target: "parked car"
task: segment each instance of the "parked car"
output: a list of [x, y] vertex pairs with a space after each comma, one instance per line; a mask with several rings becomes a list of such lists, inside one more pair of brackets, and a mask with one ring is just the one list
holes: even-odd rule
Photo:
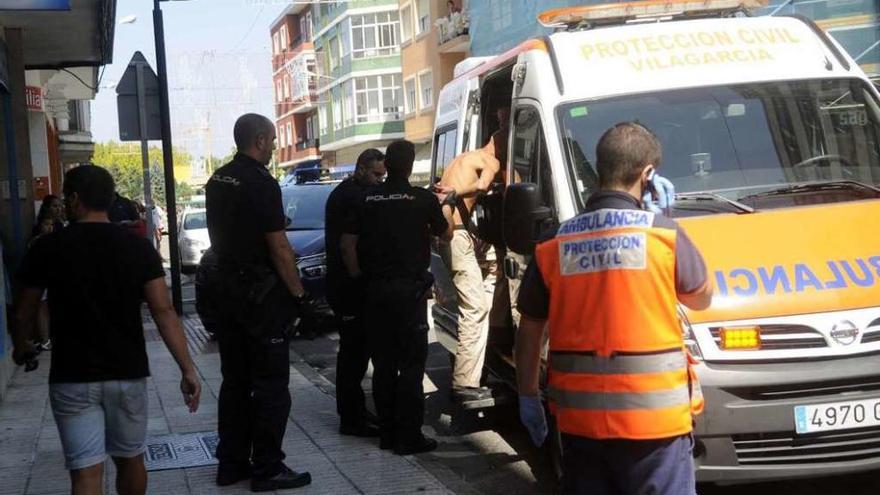
[[297, 256], [297, 265], [305, 288], [315, 299], [321, 314], [330, 315], [331, 311], [326, 301], [325, 282], [326, 271], [325, 238], [325, 206], [328, 197], [339, 181], [330, 182], [311, 182], [300, 184], [290, 184], [282, 187], [282, 195], [285, 213], [290, 220], [287, 230], [287, 237]]
[[180, 255], [182, 271], [190, 273], [195, 271], [203, 254], [210, 246], [210, 239], [208, 233], [206, 218], [206, 211], [202, 208], [186, 209], [182, 214], [180, 223], [178, 244]]

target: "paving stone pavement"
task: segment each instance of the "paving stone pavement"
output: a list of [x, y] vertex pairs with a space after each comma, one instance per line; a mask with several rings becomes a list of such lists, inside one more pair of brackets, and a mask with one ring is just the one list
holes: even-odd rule
[[[313, 480], [311, 486], [277, 493], [312, 495], [323, 494], [441, 494], [454, 492], [417, 463], [414, 457], [401, 457], [379, 449], [375, 440], [339, 436], [334, 398], [317, 387], [296, 369], [291, 367], [290, 383], [293, 405], [283, 446], [287, 456], [286, 463], [294, 469], [311, 471]], [[64, 468], [60, 442], [48, 402], [48, 356], [44, 356], [37, 372], [25, 373], [21, 367], [16, 371], [5, 400], [0, 403], [0, 495], [59, 495], [69, 493], [69, 477]], [[193, 357], [203, 381], [201, 405], [197, 414], [188, 414], [179, 392], [179, 375], [176, 364], [159, 339], [151, 321], [144, 321], [152, 376], [148, 381], [149, 418], [148, 435], [215, 430], [217, 423], [217, 399], [221, 382], [219, 356], [213, 346], [200, 339], [201, 326], [197, 319], [188, 319], [185, 323]], [[148, 494], [228, 494], [249, 493], [247, 481], [222, 489], [214, 484], [215, 466], [148, 472]], [[113, 484], [115, 473], [111, 461], [105, 464], [105, 493], [116, 493]]]

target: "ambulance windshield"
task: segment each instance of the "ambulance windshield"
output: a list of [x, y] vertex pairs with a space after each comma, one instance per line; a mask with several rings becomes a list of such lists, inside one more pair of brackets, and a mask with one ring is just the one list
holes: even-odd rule
[[[880, 105], [864, 82], [853, 79], [836, 79], [755, 83], [706, 88], [697, 88], [565, 104], [558, 109], [558, 117], [563, 134], [563, 146], [583, 205], [596, 181], [595, 162], [596, 143], [604, 131], [620, 121], [636, 120], [651, 129], [661, 141], [663, 156], [659, 174], [673, 181], [678, 193], [712, 192], [733, 200], [767, 197], [764, 192], [792, 190], [792, 185], [825, 181], [849, 181], [880, 187]], [[850, 198], [836, 190], [834, 195], [811, 194], [811, 203], [860, 199], [857, 193]], [[785, 206], [786, 202], [778, 201], [750, 206], [762, 208]]]

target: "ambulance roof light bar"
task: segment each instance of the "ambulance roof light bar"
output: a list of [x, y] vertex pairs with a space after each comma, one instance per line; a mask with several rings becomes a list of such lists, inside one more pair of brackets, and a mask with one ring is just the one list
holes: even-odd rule
[[546, 11], [538, 16], [539, 22], [546, 27], [557, 28], [586, 28], [602, 25], [622, 24], [634, 22], [653, 22], [680, 17], [715, 17], [726, 16], [739, 12], [748, 13], [752, 10], [767, 6], [768, 0], [646, 0], [562, 8]]

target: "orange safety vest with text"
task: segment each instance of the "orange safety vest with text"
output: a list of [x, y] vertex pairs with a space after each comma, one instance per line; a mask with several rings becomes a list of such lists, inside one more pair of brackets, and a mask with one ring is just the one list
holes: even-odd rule
[[584, 213], [562, 224], [555, 237], [536, 246], [535, 259], [550, 296], [549, 315], [548, 397], [561, 432], [596, 439], [658, 439], [683, 435], [692, 431], [694, 415], [702, 411], [703, 401], [697, 378], [691, 367], [678, 315], [675, 276], [676, 228], [674, 222], [647, 211], [606, 208]]

